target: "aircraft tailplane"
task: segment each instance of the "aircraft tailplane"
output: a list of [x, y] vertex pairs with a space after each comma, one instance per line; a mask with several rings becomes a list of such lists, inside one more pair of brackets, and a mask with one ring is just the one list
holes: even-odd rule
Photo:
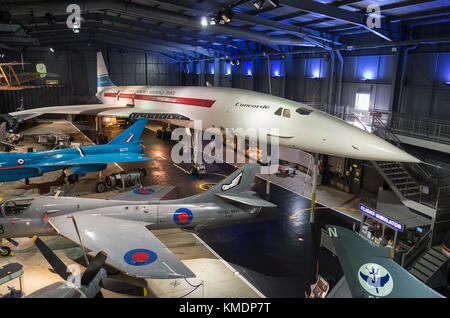
[[140, 139], [147, 122], [147, 118], [138, 118], [138, 120], [131, 126], [115, 138], [108, 143], [109, 144], [131, 143], [138, 143], [142, 142]]
[[102, 52], [97, 52], [97, 94], [106, 88], [116, 87], [110, 79], [108, 71], [102, 55]]

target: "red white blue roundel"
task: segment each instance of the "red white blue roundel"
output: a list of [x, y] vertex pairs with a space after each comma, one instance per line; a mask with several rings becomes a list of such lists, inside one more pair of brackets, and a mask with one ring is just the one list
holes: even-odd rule
[[124, 255], [124, 259], [126, 263], [134, 266], [138, 266], [147, 265], [153, 263], [157, 258], [157, 254], [154, 252], [150, 250], [146, 249], [135, 249], [129, 251]]
[[17, 162], [20, 166], [21, 165], [24, 163], [24, 159], [20, 158], [18, 160], [17, 158]]
[[138, 188], [140, 189], [136, 189], [133, 191], [135, 194], [144, 195], [149, 195], [155, 192], [153, 189], [149, 188]]
[[176, 210], [173, 216], [173, 219], [176, 224], [182, 226], [190, 224], [192, 222], [193, 216], [192, 212], [189, 209], [185, 208], [180, 208]]

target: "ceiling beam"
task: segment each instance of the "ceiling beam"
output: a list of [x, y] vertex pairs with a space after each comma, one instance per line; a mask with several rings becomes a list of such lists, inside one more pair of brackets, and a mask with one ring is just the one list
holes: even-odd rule
[[[83, 13], [89, 10], [112, 10], [136, 16], [147, 18], [164, 22], [169, 22], [174, 24], [190, 26], [196, 29], [202, 29], [200, 21], [193, 16], [189, 16], [174, 12], [158, 9], [135, 3], [124, 2], [120, 0], [84, 0], [80, 5]], [[241, 28], [228, 25], [217, 25], [208, 27], [209, 31], [221, 34], [228, 34], [237, 37], [263, 43], [271, 47], [278, 45], [307, 46], [310, 44], [299, 38], [288, 36], [267, 36], [265, 33], [246, 30]], [[29, 13], [30, 8], [35, 8], [41, 10], [46, 10], [50, 9], [54, 11], [60, 11], [65, 12], [67, 5], [72, 3], [73, 1], [62, 0], [58, 1], [33, 1], [19, 2], [10, 7], [11, 12]]]
[[[300, 28], [287, 24], [248, 14], [234, 11], [233, 20], [249, 24], [258, 25], [268, 27], [278, 31], [283, 31], [303, 39], [311, 44], [330, 49], [330, 45], [325, 42], [335, 42], [331, 35], [305, 28], [300, 29]], [[211, 3], [203, 2], [200, 7], [198, 3], [188, 0], [165, 0], [167, 1], [151, 0], [154, 2], [167, 4], [167, 3], [179, 9], [188, 10], [194, 10], [199, 12], [199, 14], [206, 16], [217, 10], [217, 6]]]
[[283, 0], [283, 4], [290, 7], [306, 11], [311, 13], [315, 13], [323, 15], [329, 18], [335, 19], [347, 22], [356, 25], [360, 26], [377, 35], [385, 39], [386, 40], [391, 41], [390, 30], [387, 23], [382, 18], [381, 23], [381, 28], [369, 28], [366, 23], [367, 19], [366, 15], [356, 12], [354, 12], [325, 4], [311, 0]]
[[[126, 33], [125, 39], [131, 35], [146, 38], [150, 41], [155, 41], [162, 45], [166, 45], [197, 52], [209, 57], [213, 56], [210, 51], [216, 52], [225, 56], [228, 55], [228, 52], [221, 50], [210, 45], [206, 45], [206, 47], [194, 47], [192, 41], [184, 40], [176, 38], [169, 39], [168, 37], [158, 36], [130, 28], [124, 28], [119, 26], [97, 22], [87, 22], [82, 24], [80, 32], [84, 32], [87, 28], [93, 30], [96, 28], [101, 28], [114, 31]], [[35, 27], [35, 31], [42, 31], [35, 33], [30, 33], [34, 36], [41, 36], [43, 33], [60, 31], [73, 32], [65, 26], [66, 25], [59, 25]]]

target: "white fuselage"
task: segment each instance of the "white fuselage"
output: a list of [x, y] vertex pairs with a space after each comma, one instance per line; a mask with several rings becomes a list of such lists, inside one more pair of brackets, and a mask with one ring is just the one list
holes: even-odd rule
[[[252, 91], [233, 88], [152, 86], [124, 86], [120, 87], [105, 88], [96, 95], [104, 104], [121, 106], [135, 105], [126, 109], [120, 109], [120, 115], [127, 116], [132, 113], [146, 112], [181, 114], [192, 120], [202, 120], [203, 130], [210, 127], [225, 128], [253, 128], [278, 129], [280, 145], [319, 153], [365, 160], [409, 162], [420, 162], [416, 158], [378, 137], [332, 116], [303, 104], [282, 98]], [[99, 114], [103, 116], [112, 115], [117, 115], [118, 110], [106, 111]], [[306, 115], [296, 112], [298, 108], [306, 109]], [[282, 107], [281, 115], [277, 112]]]

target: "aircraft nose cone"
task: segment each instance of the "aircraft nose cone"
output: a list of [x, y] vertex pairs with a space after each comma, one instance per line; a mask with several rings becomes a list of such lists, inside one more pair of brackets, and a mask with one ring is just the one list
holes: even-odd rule
[[389, 142], [375, 135], [341, 120], [324, 113], [315, 112], [310, 115], [315, 115], [314, 127], [310, 127], [316, 132], [315, 141], [323, 151], [318, 153], [326, 153], [338, 156], [364, 160], [404, 162], [410, 162], [417, 163], [421, 161], [405, 151], [395, 146]]

